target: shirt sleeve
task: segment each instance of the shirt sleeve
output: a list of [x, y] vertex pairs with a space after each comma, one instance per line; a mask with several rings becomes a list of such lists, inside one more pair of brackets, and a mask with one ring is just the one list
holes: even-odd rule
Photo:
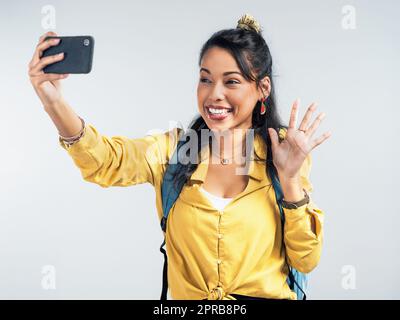
[[164, 172], [170, 155], [176, 146], [180, 128], [176, 128], [164, 133], [153, 134], [138, 138], [130, 138], [123, 136], [116, 136], [110, 137], [100, 134], [93, 125], [87, 124], [86, 131], [80, 140], [71, 146], [67, 146], [59, 137], [59, 142], [62, 148], [64, 148], [72, 158], [75, 164], [79, 169], [84, 180], [97, 184], [104, 188], [112, 186], [127, 186], [149, 182], [154, 186], [159, 185]]
[[300, 175], [303, 188], [307, 191], [310, 197], [310, 202], [296, 209], [291, 209], [283, 208], [285, 216], [284, 237], [286, 252], [288, 263], [299, 271], [305, 273], [311, 272], [318, 264], [320, 259], [323, 240], [323, 223], [324, 213], [315, 203], [312, 198], [311, 194], [313, 190], [313, 186], [309, 179], [312, 163], [311, 155], [308, 154], [300, 170]]

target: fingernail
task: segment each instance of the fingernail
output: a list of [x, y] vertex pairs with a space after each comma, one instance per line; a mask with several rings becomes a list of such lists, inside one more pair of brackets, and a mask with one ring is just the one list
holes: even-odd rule
[[61, 39], [53, 39], [53, 43], [58, 43], [60, 40]]
[[64, 55], [64, 52], [62, 52], [57, 55], [60, 57]]

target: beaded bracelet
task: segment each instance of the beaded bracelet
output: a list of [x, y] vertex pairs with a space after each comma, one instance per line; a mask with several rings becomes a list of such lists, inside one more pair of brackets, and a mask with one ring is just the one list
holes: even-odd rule
[[65, 137], [59, 134], [59, 138], [62, 140], [65, 145], [69, 147], [79, 141], [86, 131], [86, 126], [85, 122], [82, 118], [78, 116], [82, 123], [82, 128], [78, 134], [70, 137]]

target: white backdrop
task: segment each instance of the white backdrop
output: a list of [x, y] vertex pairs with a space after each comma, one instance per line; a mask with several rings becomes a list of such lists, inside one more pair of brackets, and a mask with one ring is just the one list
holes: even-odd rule
[[[398, 188], [395, 184], [399, 179], [398, 119], [400, 115], [398, 102], [399, 42], [399, 1], [264, 1], [64, 1], [0, 1], [0, 8], [0, 108], [1, 157], [0, 162], [0, 299], [160, 299], [163, 258], [158, 248], [163, 240], [156, 213], [152, 185], [105, 188], [84, 181], [66, 152], [59, 146], [57, 131], [34, 92], [27, 75], [27, 67], [40, 35], [52, 29], [61, 35], [92, 35], [96, 40], [92, 73], [85, 75], [72, 75], [64, 81], [64, 95], [76, 112], [103, 134], [140, 137], [155, 129], [169, 130], [170, 122], [178, 121], [186, 126], [197, 113], [196, 90], [198, 78], [198, 57], [201, 46], [214, 31], [234, 27], [242, 14], [252, 13], [262, 26], [274, 60], [277, 99], [282, 117], [287, 122], [292, 101], [299, 96], [302, 102], [301, 117], [310, 102], [319, 102], [318, 111], [328, 114], [318, 132], [332, 131], [331, 138], [312, 152], [313, 162], [311, 180], [314, 186], [313, 199], [325, 212], [325, 239], [320, 265], [310, 274], [309, 299], [399, 299], [399, 215]], [[55, 21], [47, 19], [54, 9]]]

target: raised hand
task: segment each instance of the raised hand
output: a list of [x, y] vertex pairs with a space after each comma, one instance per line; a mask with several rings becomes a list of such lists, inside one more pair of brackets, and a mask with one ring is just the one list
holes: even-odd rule
[[45, 40], [46, 36], [57, 36], [57, 34], [53, 32], [47, 32], [40, 37], [39, 42], [35, 50], [32, 58], [29, 64], [29, 76], [31, 83], [45, 108], [50, 107], [58, 103], [62, 99], [60, 79], [64, 79], [69, 75], [63, 74], [44, 73], [43, 68], [48, 65], [63, 59], [63, 55], [54, 55], [42, 58], [43, 51], [50, 47], [58, 44], [57, 39]]
[[309, 107], [298, 129], [296, 128], [299, 106], [299, 101], [297, 98], [292, 107], [290, 120], [287, 132], [285, 138], [282, 142], [279, 142], [278, 133], [272, 128], [268, 129], [271, 140], [272, 146], [273, 161], [279, 175], [280, 179], [295, 179], [299, 177], [301, 167], [308, 154], [316, 147], [324, 142], [331, 136], [331, 132], [326, 132], [318, 138], [313, 139], [313, 135], [319, 126], [321, 122], [325, 117], [325, 113], [320, 113], [310, 126], [309, 123], [311, 117], [316, 108], [316, 103], [312, 103]]

